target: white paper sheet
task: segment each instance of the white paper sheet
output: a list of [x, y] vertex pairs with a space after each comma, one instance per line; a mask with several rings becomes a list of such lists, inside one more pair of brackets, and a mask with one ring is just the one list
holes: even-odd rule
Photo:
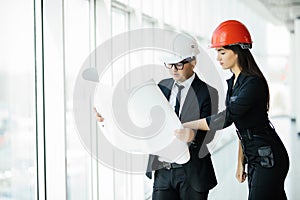
[[[142, 84], [127, 92], [128, 96], [125, 95], [116, 101], [112, 101], [114, 88], [108, 87], [107, 85], [99, 84], [95, 94], [95, 105], [97, 109], [105, 119], [104, 123], [100, 123], [99, 127], [107, 139], [116, 147], [122, 150], [130, 153], [145, 154], [152, 154], [161, 156], [165, 160], [171, 162], [176, 162], [180, 164], [186, 163], [190, 158], [188, 147], [186, 143], [179, 140], [174, 136], [174, 130], [183, 127], [177, 116], [157, 85], [152, 79]], [[127, 103], [118, 111], [114, 110], [117, 106], [112, 104], [119, 101], [126, 101]], [[119, 114], [123, 117], [124, 122], [122, 125]], [[132, 124], [126, 122], [128, 116]]]

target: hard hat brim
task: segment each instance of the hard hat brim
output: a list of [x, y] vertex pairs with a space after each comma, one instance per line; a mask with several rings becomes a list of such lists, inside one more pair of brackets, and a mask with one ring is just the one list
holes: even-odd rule
[[170, 56], [164, 57], [160, 60], [162, 60], [162, 62], [170, 64], [173, 63], [178, 63], [184, 60], [186, 58], [191, 56], [189, 56], [185, 57], [173, 55], [174, 56]]

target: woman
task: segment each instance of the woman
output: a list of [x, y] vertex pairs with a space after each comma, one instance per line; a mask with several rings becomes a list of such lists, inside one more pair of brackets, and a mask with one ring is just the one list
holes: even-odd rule
[[248, 200], [268, 200], [266, 199], [278, 200], [287, 199], [284, 188], [284, 181], [287, 175], [289, 164], [289, 160], [287, 152], [282, 142], [268, 118], [269, 100], [270, 96], [267, 81], [257, 65], [249, 49], [252, 47], [252, 42], [251, 37], [246, 27], [238, 21], [230, 20], [220, 24], [214, 32], [212, 38], [211, 47], [216, 49], [218, 54], [217, 59], [220, 63], [223, 69], [230, 69], [233, 75], [227, 82], [228, 86], [226, 101], [226, 109], [215, 115], [183, 124], [185, 129], [176, 130], [177, 137], [183, 137], [188, 135], [192, 141], [193, 129], [208, 130], [219, 130], [227, 127], [234, 123], [237, 129], [237, 134], [240, 140], [239, 144], [238, 164], [236, 176], [239, 182], [244, 182], [246, 178], [245, 165], [247, 163], [249, 195]]

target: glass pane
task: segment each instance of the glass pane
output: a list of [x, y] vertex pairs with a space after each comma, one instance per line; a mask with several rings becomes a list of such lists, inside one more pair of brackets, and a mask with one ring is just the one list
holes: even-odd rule
[[90, 18], [89, 1], [75, 0], [66, 0], [65, 3], [65, 68], [66, 114], [66, 142], [67, 154], [66, 152], [67, 160], [67, 195], [68, 199], [76, 200], [89, 199], [93, 199], [91, 192], [92, 191], [91, 156], [86, 150], [83, 145], [76, 130], [76, 126], [73, 115], [73, 94], [75, 82], [80, 69], [85, 60], [88, 56], [90, 52]]
[[128, 13], [122, 10], [116, 8], [112, 8], [112, 36], [119, 34], [128, 30]]
[[154, 9], [153, 8], [153, 1], [143, 0], [142, 3], [142, 12], [148, 15], [152, 16], [154, 14], [152, 14]]
[[[104, 166], [100, 166], [100, 170], [99, 174], [100, 182], [102, 179], [102, 185], [104, 180], [111, 179], [114, 183], [113, 187], [114, 193], [114, 199], [132, 199], [130, 190], [131, 184], [127, 184], [131, 182], [130, 175], [123, 173], [116, 172], [115, 170], [109, 170], [114, 174], [104, 174], [103, 167]], [[129, 25], [128, 21], [129, 17], [129, 13], [125, 11], [116, 8], [112, 8], [112, 37], [118, 34], [123, 33], [129, 30]], [[109, 75], [111, 72], [112, 82], [115, 85], [123, 75], [128, 71], [129, 67], [129, 59], [127, 55], [125, 55], [112, 64], [111, 70], [108, 70]], [[100, 193], [105, 195], [105, 191], [100, 188]], [[105, 77], [104, 80], [108, 80]], [[116, 166], [111, 166], [114, 167]], [[109, 189], [111, 188], [106, 188]]]
[[113, 2], [119, 2], [123, 4], [128, 5], [128, 0], [113, 0]]
[[18, 0], [14, 1], [1, 1], [0, 14], [1, 33], [0, 42], [0, 89], [1, 93], [0, 98], [0, 200], [16, 199], [29, 200], [36, 199], [36, 171], [36, 132], [35, 128], [36, 124], [35, 111], [35, 68], [34, 45], [34, 10], [33, 5], [34, 1], [28, 0]]
[[145, 28], [154, 28], [155, 24], [155, 23], [156, 22], [152, 21], [146, 17], [142, 17], [142, 27]]

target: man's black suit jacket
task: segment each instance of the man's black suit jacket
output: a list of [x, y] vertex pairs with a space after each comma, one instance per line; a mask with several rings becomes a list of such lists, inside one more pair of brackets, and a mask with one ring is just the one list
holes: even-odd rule
[[[215, 132], [211, 131], [202, 131], [198, 130], [195, 137], [194, 141], [189, 145], [190, 156], [191, 156], [189, 161], [183, 165], [187, 178], [194, 190], [201, 192], [205, 192], [211, 189], [216, 186], [217, 182], [214, 170], [211, 159], [211, 156], [208, 150], [206, 145], [213, 139]], [[218, 93], [216, 89], [203, 82], [195, 73], [195, 77], [187, 94], [185, 101], [181, 110], [180, 119], [182, 123], [207, 117], [218, 112]], [[158, 85], [161, 90], [167, 99], [169, 100], [174, 80], [171, 78], [162, 80]], [[159, 170], [160, 162], [158, 161], [158, 157], [154, 155], [150, 155], [149, 158], [146, 175], [151, 179], [153, 170]]]

